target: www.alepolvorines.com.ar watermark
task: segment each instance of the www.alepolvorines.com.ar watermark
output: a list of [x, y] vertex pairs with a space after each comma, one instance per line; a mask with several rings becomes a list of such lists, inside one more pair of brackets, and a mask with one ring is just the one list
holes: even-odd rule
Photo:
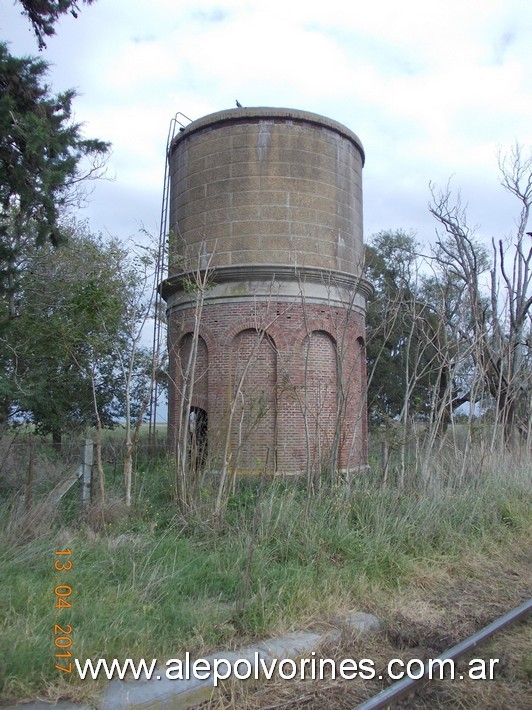
[[89, 678], [96, 679], [103, 676], [110, 680], [130, 677], [136, 680], [210, 680], [215, 687], [222, 681], [232, 678], [239, 680], [260, 679], [270, 680], [274, 677], [286, 681], [297, 679], [310, 680], [336, 679], [351, 680], [358, 678], [365, 680], [388, 677], [392, 681], [408, 678], [415, 680], [425, 676], [430, 680], [452, 679], [493, 680], [495, 668], [500, 659], [471, 659], [464, 673], [456, 673], [454, 659], [411, 659], [406, 662], [398, 658], [391, 659], [387, 664], [385, 674], [377, 674], [374, 661], [364, 658], [359, 660], [348, 658], [337, 661], [333, 659], [316, 657], [313, 651], [309, 657], [301, 657], [296, 660], [289, 658], [265, 660], [258, 651], [253, 654], [253, 658], [239, 658], [232, 660], [221, 658], [199, 658], [192, 661], [187, 651], [184, 659], [170, 659], [160, 666], [156, 659], [134, 661], [130, 657], [121, 662], [115, 658], [109, 662], [105, 659], [79, 661], [75, 658], [75, 667], [81, 679]]

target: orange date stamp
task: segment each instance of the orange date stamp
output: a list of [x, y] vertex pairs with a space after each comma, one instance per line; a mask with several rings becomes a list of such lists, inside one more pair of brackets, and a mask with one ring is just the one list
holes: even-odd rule
[[[61, 671], [68, 673], [72, 673], [72, 661], [68, 661], [72, 656], [71, 645], [72, 647], [72, 625], [63, 623], [60, 624], [56, 623], [53, 630], [56, 662], [55, 668]], [[72, 609], [72, 603], [69, 599], [72, 593], [72, 587], [67, 584], [64, 583], [56, 585], [54, 590], [55, 606], [58, 610], [56, 617], [63, 609]], [[70, 549], [55, 551], [54, 570], [58, 573], [62, 573], [66, 575], [71, 570], [73, 565], [71, 557], [72, 552]]]

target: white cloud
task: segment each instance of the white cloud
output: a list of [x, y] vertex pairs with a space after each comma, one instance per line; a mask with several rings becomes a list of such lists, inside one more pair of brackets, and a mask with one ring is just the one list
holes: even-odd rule
[[[90, 214], [116, 222], [108, 227], [116, 234], [124, 224], [143, 222], [147, 203], [137, 196], [161, 194], [168, 121], [179, 110], [192, 119], [233, 105], [236, 97], [245, 105], [282, 105], [312, 110], [345, 123], [360, 136], [367, 153], [365, 185], [366, 223], [373, 230], [395, 226], [433, 231], [426, 209], [429, 179], [443, 183], [453, 172], [491, 224], [502, 226], [508, 218], [509, 205], [497, 185], [496, 150], [517, 140], [531, 144], [532, 72], [530, 41], [532, 6], [524, 0], [402, 0], [381, 0], [377, 3], [340, 0], [183, 0], [177, 4], [174, 0], [102, 0], [82, 9], [78, 20], [66, 16], [43, 56], [54, 64], [52, 75], [55, 90], [75, 85], [81, 93], [76, 102], [77, 118], [86, 122], [86, 134], [113, 141], [112, 165], [120, 188], [97, 188]], [[13, 40], [13, 52], [36, 53], [36, 44], [12, 0], [0, 0], [1, 33]], [[129, 200], [128, 208], [96, 208], [99, 200]], [[147, 219], [151, 221], [160, 208], [158, 197]], [[483, 206], [482, 194], [490, 195]]]

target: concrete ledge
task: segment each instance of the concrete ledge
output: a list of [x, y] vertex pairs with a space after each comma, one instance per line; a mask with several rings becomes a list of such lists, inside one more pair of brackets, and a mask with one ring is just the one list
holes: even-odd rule
[[[327, 305], [352, 308], [357, 307], [361, 312], [365, 312], [366, 300], [373, 292], [372, 286], [365, 278], [349, 273], [330, 270], [322, 268], [274, 264], [256, 265], [244, 264], [240, 265], [213, 267], [209, 288], [205, 295], [207, 301], [246, 301], [250, 299], [316, 302]], [[159, 290], [171, 310], [191, 307], [196, 301], [195, 293], [187, 293], [183, 287], [183, 280], [195, 281], [193, 272], [184, 272], [168, 278], [159, 285]], [[200, 271], [201, 279], [206, 275]]]
[[[106, 692], [100, 710], [150, 710], [160, 709], [185, 710], [208, 700], [216, 690], [213, 677], [203, 680], [195, 678], [171, 680], [165, 677], [163, 666], [155, 672], [161, 679], [146, 681], [112, 681]], [[252, 677], [261, 676], [261, 661], [266, 664], [276, 659], [295, 659], [316, 650], [321, 643], [340, 637], [341, 631], [336, 628], [324, 634], [301, 631], [244, 648], [239, 651], [221, 652], [205, 658], [212, 665], [215, 660], [226, 660], [233, 664], [239, 660], [248, 660], [252, 669]], [[381, 631], [380, 621], [373, 615], [362, 612], [358, 612], [337, 620], [338, 627], [351, 629], [363, 636]]]
[[[101, 710], [186, 710], [210, 699], [216, 690], [212, 674], [205, 680], [196, 678], [192, 673], [192, 667], [195, 659], [189, 659], [188, 654], [186, 659], [178, 659], [190, 677], [181, 679], [167, 679], [165, 673], [166, 665], [159, 664], [150, 680], [115, 680], [111, 681], [97, 706]], [[272, 639], [235, 651], [220, 652], [203, 658], [213, 666], [215, 660], [227, 661], [233, 665], [240, 660], [247, 660], [252, 670], [252, 677], [263, 677], [260, 663], [269, 664], [275, 659], [295, 659], [313, 652], [323, 643], [340, 637], [342, 629], [349, 629], [363, 635], [375, 633], [381, 630], [381, 623], [374, 615], [361, 612], [357, 612], [346, 617], [339, 617], [335, 623], [338, 628], [333, 628], [326, 633], [317, 633], [306, 631], [298, 631], [288, 635]], [[11, 706], [5, 710], [91, 710], [89, 706], [68, 702], [48, 703], [43, 700]]]
[[[214, 677], [203, 680], [194, 677], [172, 680], [166, 678], [164, 668], [160, 666], [156, 671], [156, 680], [142, 681], [112, 681], [105, 694], [101, 710], [144, 710], [150, 708], [171, 708], [175, 710], [187, 708], [209, 699], [214, 689]], [[233, 664], [239, 660], [248, 660], [254, 673], [260, 671], [260, 661], [268, 662], [275, 658], [294, 658], [317, 647], [322, 639], [320, 634], [305, 632], [298, 632], [279, 638], [270, 640], [258, 645], [248, 647], [236, 652], [221, 652], [204, 658], [212, 665], [215, 660], [226, 660]]]

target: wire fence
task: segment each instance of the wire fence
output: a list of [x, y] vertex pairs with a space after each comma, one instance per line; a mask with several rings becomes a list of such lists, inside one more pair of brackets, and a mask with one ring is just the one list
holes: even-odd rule
[[[0, 497], [5, 499], [20, 494], [27, 495], [29, 488], [34, 498], [45, 495], [61, 484], [76, 471], [83, 458], [82, 452], [87, 436], [82, 434], [63, 436], [60, 447], [48, 438], [42, 438], [28, 431], [14, 429], [5, 434], [0, 440]], [[121, 430], [115, 430], [107, 433], [102, 442], [102, 462], [110, 483], [120, 478], [123, 468], [125, 445]], [[134, 467], [144, 467], [152, 465], [167, 458], [166, 435], [157, 433], [156, 437], [142, 437], [135, 450], [134, 459]]]

